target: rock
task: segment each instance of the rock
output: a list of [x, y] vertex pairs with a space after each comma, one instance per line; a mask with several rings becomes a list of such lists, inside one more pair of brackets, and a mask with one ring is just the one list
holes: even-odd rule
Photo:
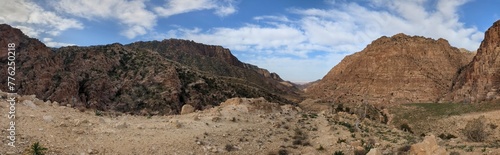
[[57, 126], [62, 127], [68, 127], [68, 125], [64, 122], [62, 122]]
[[412, 145], [409, 152], [410, 154], [411, 155], [448, 155], [448, 153], [445, 148], [438, 145], [437, 142], [436, 137], [433, 135], [429, 135], [431, 136], [426, 136], [422, 142]]
[[89, 148], [87, 151], [88, 154], [97, 154], [100, 152], [98, 150], [92, 149]]
[[29, 100], [24, 100], [22, 103], [22, 104], [31, 108], [32, 109], [37, 109], [37, 107], [34, 103], [33, 101]]
[[500, 20], [498, 20], [486, 31], [484, 39], [477, 51], [476, 55], [470, 63], [462, 69], [453, 84], [452, 93], [444, 100], [451, 100], [457, 102], [479, 102], [494, 99], [500, 94], [500, 55], [497, 53], [500, 53]]
[[434, 39], [417, 36], [410, 36], [403, 34], [397, 34], [391, 37], [382, 37], [374, 41], [361, 51], [345, 57], [341, 62], [330, 70], [326, 76], [318, 82], [308, 88], [306, 93], [311, 96], [333, 101], [347, 104], [365, 102], [377, 104], [399, 103], [413, 103], [436, 102], [451, 89], [452, 83], [458, 70], [471, 60], [458, 49], [451, 46], [446, 40], [442, 39], [434, 40]]
[[363, 146], [362, 145], [361, 141], [353, 141], [353, 143], [352, 141], [350, 145], [355, 148], [359, 146]]
[[50, 116], [43, 116], [43, 120], [47, 122], [52, 122], [53, 121], [53, 117], [49, 115]]
[[117, 123], [115, 126], [115, 128], [119, 129], [123, 129], [128, 128], [129, 125], [125, 122], [120, 122], [122, 123]]
[[195, 108], [192, 106], [188, 104], [186, 104], [182, 106], [181, 111], [181, 115], [183, 115], [191, 113], [195, 111]]
[[85, 132], [85, 131], [81, 129], [73, 128], [72, 131], [73, 132], [77, 134], [84, 134]]
[[382, 152], [380, 151], [376, 148], [374, 148], [370, 149], [370, 151], [365, 155], [382, 155]]

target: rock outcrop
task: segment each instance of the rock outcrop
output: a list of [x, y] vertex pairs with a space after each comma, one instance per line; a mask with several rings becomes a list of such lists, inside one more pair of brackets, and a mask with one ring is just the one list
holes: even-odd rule
[[[174, 40], [165, 42], [175, 42], [163, 50], [154, 50], [150, 48], [129, 45], [125, 46], [117, 43], [108, 45], [84, 47], [73, 46], [58, 48], [49, 48], [36, 39], [30, 38], [17, 29], [3, 23], [0, 27], [0, 50], [7, 51], [7, 43], [15, 43], [16, 47], [16, 88], [18, 94], [35, 94], [39, 99], [56, 101], [62, 105], [69, 105], [76, 108], [84, 107], [106, 111], [115, 111], [145, 115], [179, 114], [183, 105], [188, 104], [197, 109], [202, 109], [214, 106], [229, 98], [236, 97], [263, 97], [270, 101], [280, 103], [292, 103], [283, 96], [289, 97], [288, 92], [294, 92], [295, 88], [281, 84], [278, 78], [268, 77], [248, 68], [227, 50], [219, 46], [210, 46], [191, 42]], [[1, 52], [0, 59], [0, 67], [6, 69], [8, 60], [6, 52]], [[0, 78], [0, 90], [7, 90], [7, 78]], [[0, 77], [7, 77], [7, 71], [0, 72]], [[158, 46], [164, 46], [160, 42]]]
[[308, 88], [306, 92], [309, 96], [314, 97], [331, 100], [334, 102], [347, 103], [359, 103], [364, 102], [385, 104], [390, 103], [431, 102], [438, 102], [452, 87], [452, 82], [459, 69], [464, 66], [470, 61], [466, 55], [458, 49], [452, 46], [444, 39], [440, 39], [436, 40], [418, 36], [410, 36], [403, 34], [397, 34], [391, 37], [382, 37], [374, 41], [363, 50], [345, 58], [336, 66], [320, 81]]
[[479, 102], [500, 99], [500, 20], [493, 24], [485, 33], [485, 37], [477, 51], [477, 53], [473, 59], [468, 65], [461, 69], [460, 73], [455, 80], [453, 85], [452, 92], [449, 97], [444, 99], [446, 101], [450, 100], [457, 102]]
[[445, 148], [438, 145], [437, 142], [436, 137], [433, 135], [429, 136], [426, 136], [422, 142], [412, 145], [409, 152], [410, 155], [448, 155], [448, 153]]

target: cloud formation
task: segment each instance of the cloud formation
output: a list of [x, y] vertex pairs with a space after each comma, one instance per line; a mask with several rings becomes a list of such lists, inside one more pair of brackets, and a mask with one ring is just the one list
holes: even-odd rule
[[234, 5], [233, 6], [234, 0], [167, 0], [164, 6], [156, 7], [154, 9], [156, 13], [161, 16], [165, 16], [166, 17], [178, 14], [190, 12], [192, 11], [207, 10], [213, 9], [215, 14], [222, 17], [225, 16], [235, 13], [237, 11]]
[[125, 25], [125, 29], [120, 33], [130, 39], [134, 38], [140, 35], [143, 35], [147, 33], [156, 25], [157, 17], [154, 13], [148, 10], [144, 0], [136, 0], [132, 1], [124, 0], [103, 0], [99, 1], [79, 0], [59, 0], [51, 2], [55, 9], [62, 12], [90, 20], [112, 19], [116, 20], [121, 24]]
[[63, 31], [74, 28], [75, 29], [82, 29], [84, 24], [74, 19], [66, 18], [62, 16], [58, 15], [54, 12], [45, 10], [36, 4], [32, 2], [24, 0], [6, 0], [1, 2], [5, 4], [0, 10], [0, 23], [9, 23], [14, 26], [20, 29], [30, 37], [39, 37], [40, 35], [44, 35], [57, 36]]
[[[329, 2], [330, 7], [326, 9], [310, 8], [303, 9], [291, 8], [287, 10], [292, 15], [282, 16], [269, 15], [254, 17], [254, 22], [241, 27], [233, 28], [221, 27], [204, 30], [199, 28], [180, 28], [176, 30], [172, 30], [167, 34], [171, 37], [184, 38], [204, 43], [221, 45], [238, 52], [242, 55], [243, 59], [265, 68], [271, 69], [275, 68], [282, 77], [295, 81], [311, 81], [324, 75], [347, 54], [351, 54], [361, 50], [372, 41], [382, 36], [391, 36], [398, 33], [405, 33], [411, 35], [419, 35], [437, 39], [444, 38], [448, 40], [452, 46], [461, 47], [471, 50], [477, 49], [484, 34], [474, 27], [465, 27], [464, 23], [460, 22], [457, 10], [468, 0], [439, 0], [435, 1], [423, 0], [412, 1], [408, 0], [395, 1], [389, 0], [372, 0], [363, 5], [353, 2]], [[304, 67], [294, 65], [296, 70], [288, 72], [286, 68], [276, 67], [281, 65], [279, 64], [301, 62], [305, 65], [316, 64], [312, 66]], [[294, 72], [310, 72], [314, 71], [306, 76], [295, 76]]]

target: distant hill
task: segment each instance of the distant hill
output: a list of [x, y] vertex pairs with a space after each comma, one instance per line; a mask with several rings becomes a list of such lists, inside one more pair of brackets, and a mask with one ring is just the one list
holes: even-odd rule
[[[36, 39], [27, 37], [21, 31], [3, 23], [0, 27], [0, 38], [1, 50], [7, 51], [7, 43], [15, 43], [17, 52], [16, 61], [16, 81], [19, 94], [35, 94], [39, 99], [56, 101], [63, 105], [67, 104], [79, 108], [90, 108], [107, 111], [116, 111], [142, 115], [161, 114], [178, 114], [183, 104], [189, 104], [198, 109], [210, 107], [233, 97], [262, 97], [274, 102], [285, 104], [297, 99], [298, 88], [288, 85], [276, 74], [249, 64], [243, 63], [231, 54], [229, 50], [219, 46], [204, 45], [189, 41], [172, 39], [163, 41], [139, 42], [126, 45], [116, 44], [85, 47], [74, 46], [58, 48], [49, 48]], [[7, 56], [5, 51], [0, 56], [0, 68], [7, 68]], [[7, 78], [2, 78], [0, 89], [7, 90]], [[0, 77], [7, 77], [6, 72], [1, 72]]]

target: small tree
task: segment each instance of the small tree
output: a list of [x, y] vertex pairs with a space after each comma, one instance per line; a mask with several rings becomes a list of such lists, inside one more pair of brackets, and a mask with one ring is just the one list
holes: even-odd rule
[[483, 116], [480, 117], [469, 121], [467, 122], [466, 127], [462, 130], [463, 134], [467, 137], [467, 139], [473, 142], [481, 142], [485, 141], [488, 135], [488, 134], [486, 131], [486, 118]]

